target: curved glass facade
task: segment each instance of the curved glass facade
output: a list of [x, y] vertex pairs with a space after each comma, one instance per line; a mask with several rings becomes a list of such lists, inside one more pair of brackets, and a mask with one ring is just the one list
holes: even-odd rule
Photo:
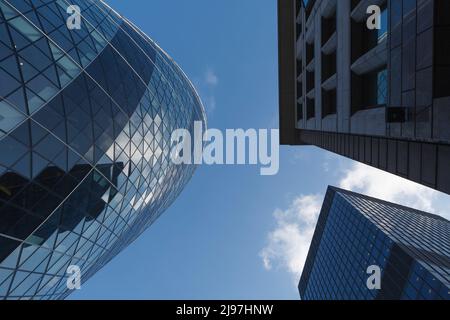
[[[194, 172], [196, 166], [174, 165], [170, 160], [171, 132], [179, 127], [193, 130], [194, 121], [206, 121], [204, 110], [195, 89], [178, 66], [147, 36], [99, 0], [0, 0], [0, 299], [62, 299], [72, 292], [67, 287], [67, 268], [72, 265], [80, 266], [83, 283], [135, 239], [174, 201]], [[81, 29], [69, 30], [66, 24], [69, 5], [78, 5], [81, 10]]]

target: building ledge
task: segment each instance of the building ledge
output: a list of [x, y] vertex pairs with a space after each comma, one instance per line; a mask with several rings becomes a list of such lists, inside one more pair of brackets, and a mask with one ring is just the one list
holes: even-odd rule
[[301, 60], [303, 51], [303, 40], [304, 42], [303, 36], [303, 32], [296, 41], [296, 55], [298, 60]]
[[337, 45], [337, 32], [335, 31], [330, 37], [325, 44], [324, 44], [322, 48], [322, 52], [327, 55], [328, 55], [336, 51]]
[[307, 98], [310, 99], [315, 99], [315, 90], [314, 88], [310, 90], [307, 94]]
[[315, 69], [315, 59], [313, 58], [308, 64], [306, 67], [306, 70], [309, 72], [313, 72]]
[[330, 18], [336, 11], [337, 4], [337, 0], [325, 0], [323, 4], [322, 2], [322, 10], [321, 15], [326, 18]]
[[336, 89], [337, 85], [337, 77], [336, 73], [323, 82], [322, 87], [322, 89], [327, 90], [325, 91], [330, 91], [334, 89]]
[[305, 39], [308, 44], [312, 44], [314, 42], [315, 36], [315, 32], [314, 23], [312, 26], [307, 29]]
[[387, 40], [385, 37], [377, 46], [370, 50], [359, 58], [351, 65], [351, 69], [355, 74], [360, 75], [365, 74], [378, 69], [386, 65], [387, 63]]

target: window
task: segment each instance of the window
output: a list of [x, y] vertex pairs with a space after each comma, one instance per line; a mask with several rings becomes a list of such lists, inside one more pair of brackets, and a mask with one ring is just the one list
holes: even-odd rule
[[387, 36], [388, 26], [388, 12], [386, 7], [381, 13], [381, 27], [378, 31], [378, 43], [379, 43], [384, 40]]
[[387, 105], [387, 72], [386, 68], [381, 70], [365, 74], [360, 76], [353, 73], [352, 76], [352, 113], [354, 114], [358, 111]]
[[377, 93], [377, 104], [380, 105], [385, 105], [387, 101], [387, 70], [385, 69], [377, 73], [377, 88], [378, 92]]

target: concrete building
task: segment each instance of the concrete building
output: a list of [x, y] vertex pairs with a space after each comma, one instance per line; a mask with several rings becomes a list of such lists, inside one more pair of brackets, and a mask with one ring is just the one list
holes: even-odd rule
[[[305, 3], [299, 0], [278, 0], [279, 36], [280, 126], [281, 145], [314, 145], [403, 177], [450, 194], [450, 53], [450, 20], [445, 18], [450, 10], [450, 0], [311, 0]], [[377, 5], [380, 10], [381, 29], [368, 29], [367, 22], [372, 13], [367, 13], [370, 5]]]

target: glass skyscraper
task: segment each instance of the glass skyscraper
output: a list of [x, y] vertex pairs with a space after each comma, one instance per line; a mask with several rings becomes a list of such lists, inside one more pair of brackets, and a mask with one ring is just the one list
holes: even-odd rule
[[[0, 299], [61, 299], [71, 293], [66, 284], [68, 266], [79, 266], [83, 283], [141, 234], [174, 201], [194, 172], [196, 166], [174, 165], [170, 160], [171, 132], [179, 128], [193, 130], [194, 121], [201, 121], [206, 125], [204, 109], [194, 87], [174, 61], [156, 44], [131, 23], [99, 0], [0, 0]], [[81, 15], [80, 29], [69, 30], [68, 23], [70, 5], [79, 6]]]
[[[300, 297], [305, 300], [356, 300], [387, 299], [391, 300], [404, 299], [410, 300], [419, 299], [450, 299], [450, 222], [441, 217], [398, 205], [332, 187], [329, 187], [319, 218], [299, 285]], [[372, 274], [367, 272], [370, 266], [378, 266], [381, 270], [381, 288], [377, 290], [370, 290], [366, 282]]]

